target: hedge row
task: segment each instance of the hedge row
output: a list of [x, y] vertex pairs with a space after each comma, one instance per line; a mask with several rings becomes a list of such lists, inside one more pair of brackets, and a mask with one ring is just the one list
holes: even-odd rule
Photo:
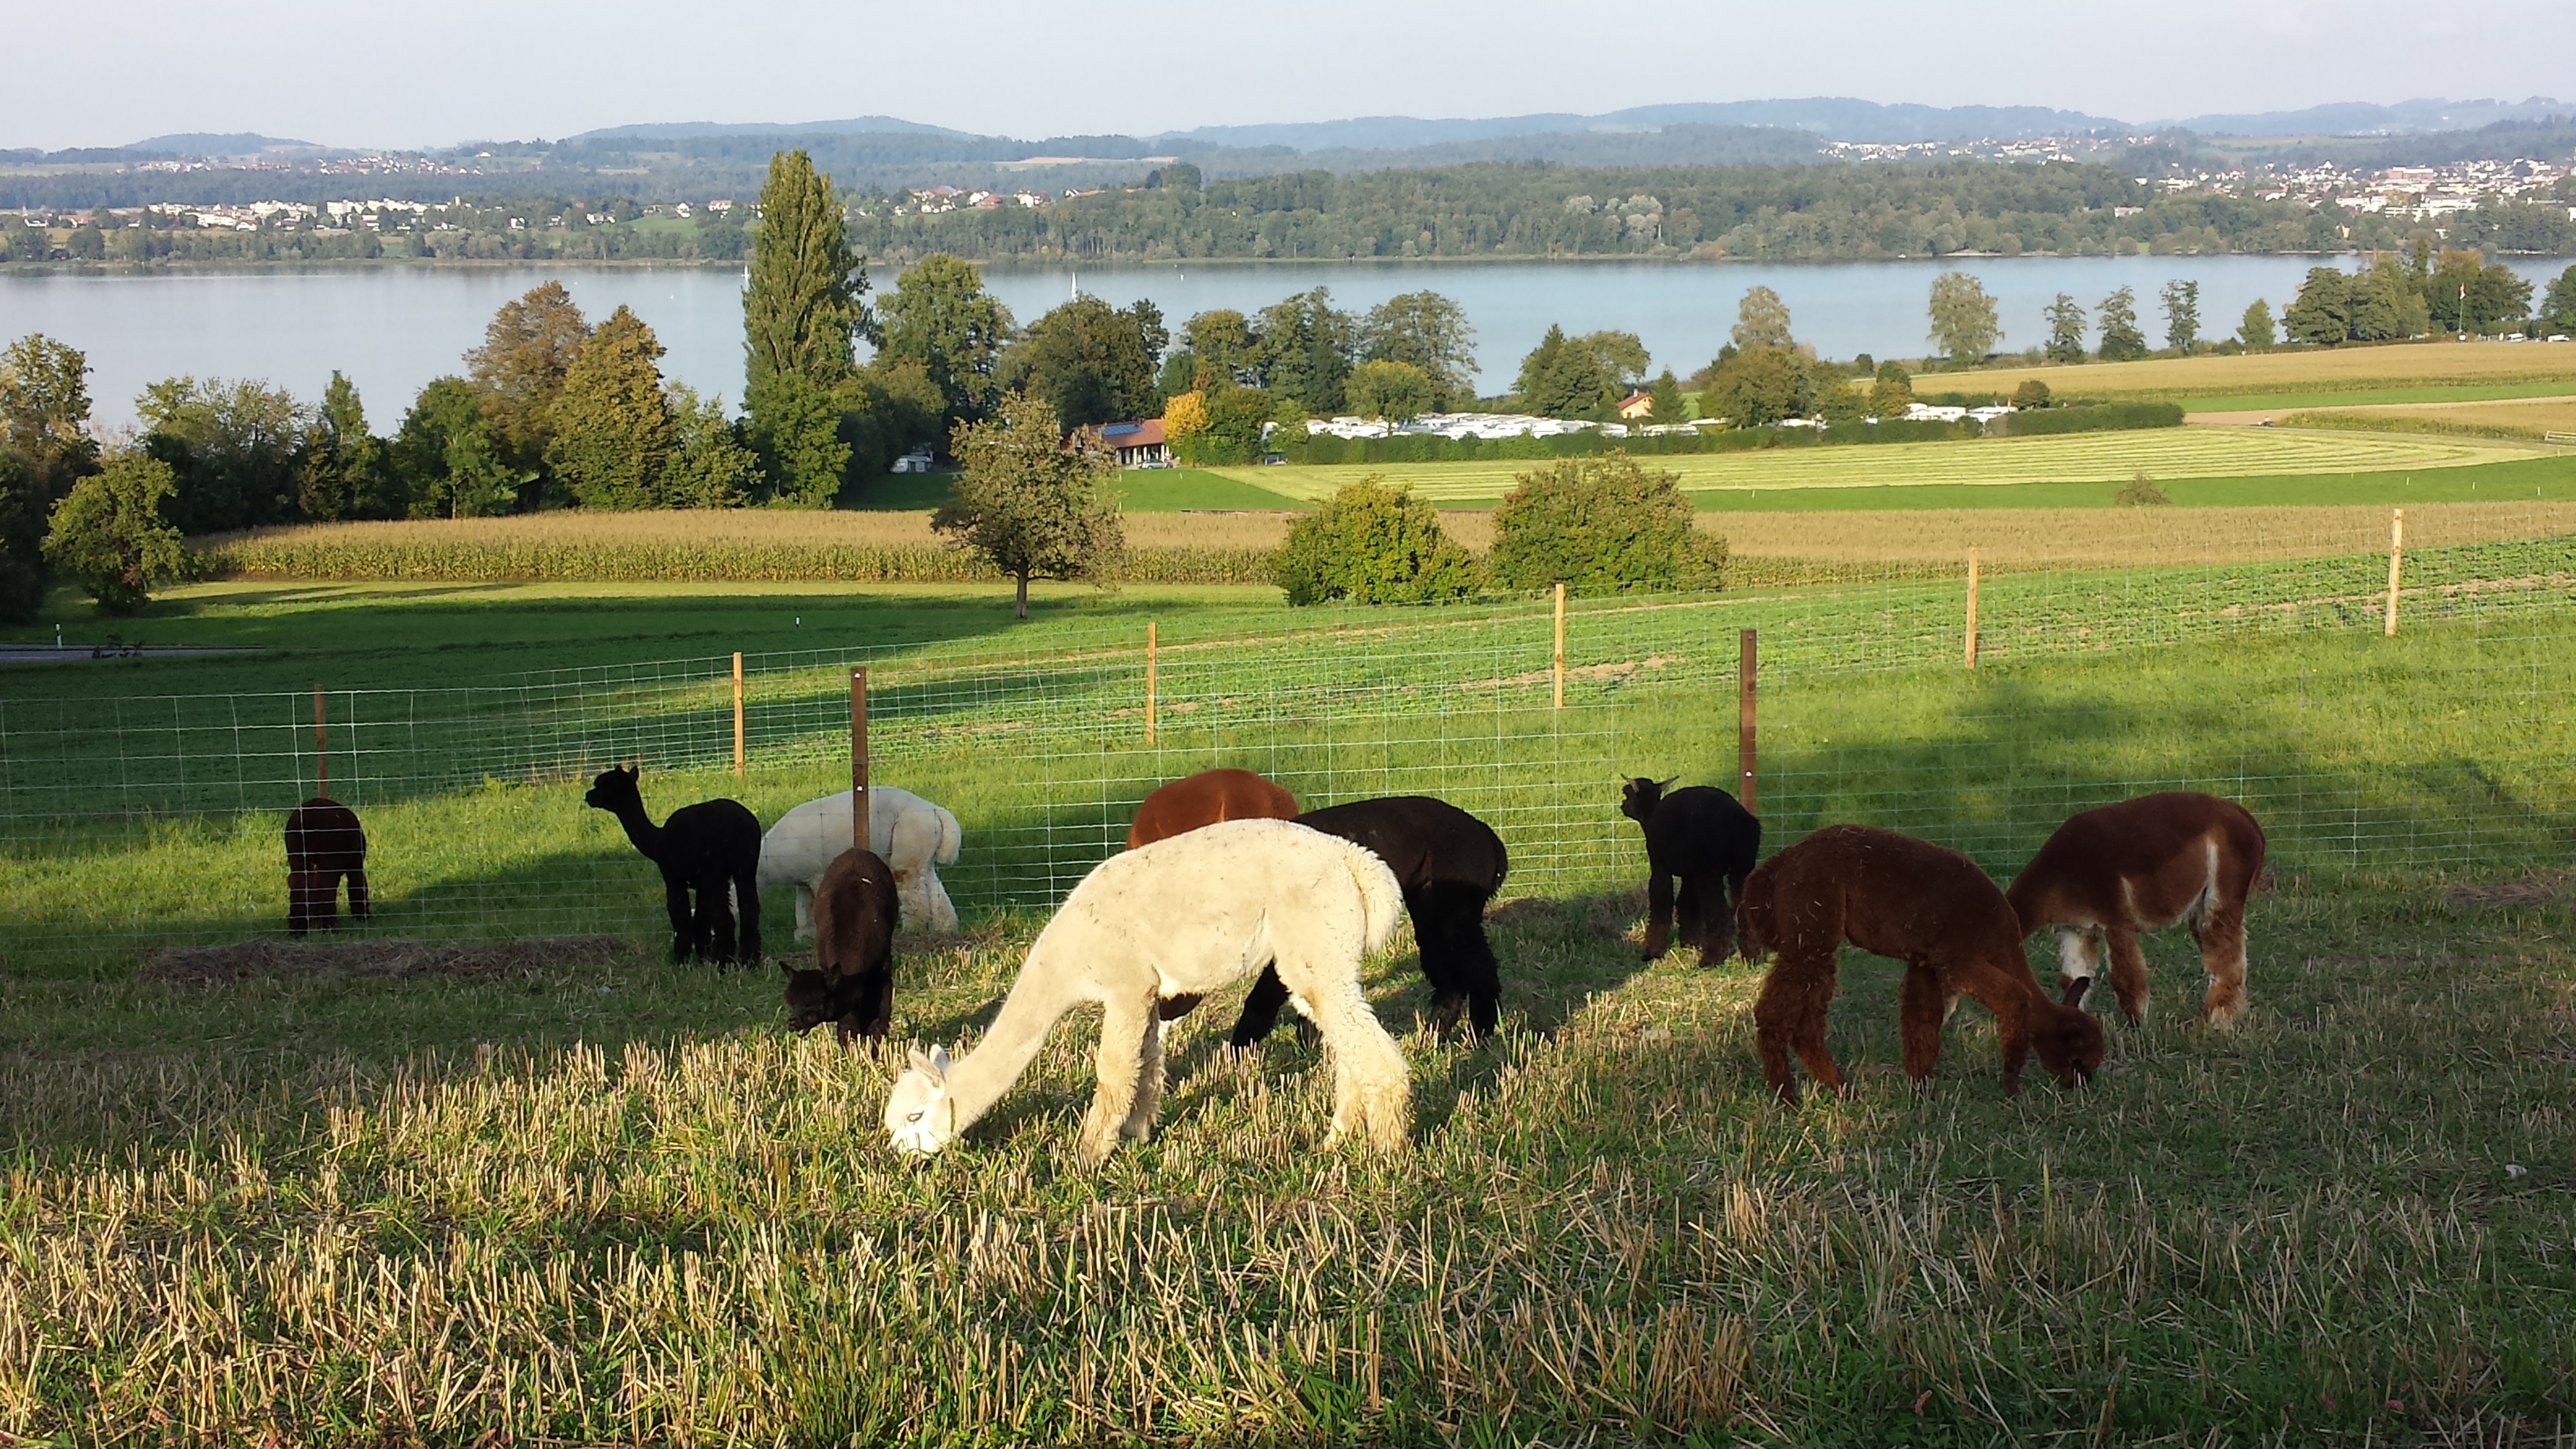
[[1349, 439], [1323, 434], [1289, 442], [1281, 451], [1290, 463], [1325, 465], [1528, 459], [1537, 461], [1596, 455], [1619, 448], [1635, 456], [1709, 454], [1782, 448], [1963, 440], [1983, 436], [2029, 436], [2181, 426], [2184, 414], [2177, 404], [2157, 402], [2086, 405], [2007, 414], [1985, 428], [1970, 420], [1955, 422], [1889, 420], [1837, 428], [1760, 427], [1614, 439], [1592, 430], [1541, 437], [1523, 435], [1493, 440], [1420, 435]]
[[[327, 580], [420, 580], [466, 582], [597, 581], [944, 583], [996, 583], [1006, 577], [964, 551], [938, 547], [709, 542], [701, 544], [455, 540], [388, 544], [309, 539], [249, 537], [212, 542], [196, 555], [197, 573], [206, 578]], [[1271, 582], [1272, 551], [1264, 548], [1131, 548], [1118, 577], [1138, 583], [1233, 584]]]
[[2184, 408], [2173, 402], [2114, 402], [2015, 412], [1996, 418], [1989, 431], [1998, 436], [2038, 436], [2103, 431], [2156, 429], [2181, 426], [2184, 421]]

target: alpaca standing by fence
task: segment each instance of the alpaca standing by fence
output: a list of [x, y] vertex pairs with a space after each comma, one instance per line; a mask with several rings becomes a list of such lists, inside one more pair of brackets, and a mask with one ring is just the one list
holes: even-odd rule
[[2108, 948], [2110, 983], [2128, 1020], [2143, 1021], [2150, 991], [2138, 934], [2184, 923], [2200, 951], [2208, 983], [2202, 1014], [2212, 1027], [2230, 1026], [2245, 1008], [2245, 906], [2261, 875], [2266, 849], [2264, 832], [2249, 811], [2232, 801], [2196, 792], [2163, 792], [2079, 813], [2060, 825], [2006, 892], [2026, 936], [2048, 926], [2058, 927], [2063, 1000], [2079, 1005]]
[[1675, 777], [1660, 782], [1639, 776], [1624, 782], [1621, 813], [1641, 825], [1649, 856], [1649, 918], [1644, 957], [1658, 960], [1669, 948], [1676, 907], [1674, 880], [1679, 879], [1679, 942], [1686, 947], [1698, 947], [1703, 968], [1723, 959], [1732, 952], [1735, 909], [1758, 856], [1761, 832], [1760, 822], [1729, 793], [1714, 787], [1689, 787], [1666, 794]]
[[[887, 786], [869, 787], [869, 839], [863, 846], [883, 859], [894, 873], [904, 929], [953, 933], [958, 927], [957, 913], [936, 872], [936, 866], [957, 861], [963, 836], [953, 813], [909, 791]], [[763, 840], [758, 881], [764, 892], [793, 883], [796, 888], [796, 937], [800, 942], [814, 939], [813, 901], [825, 872], [840, 854], [862, 843], [853, 841], [853, 791], [846, 790], [794, 806], [772, 828]]]
[[1081, 1130], [1077, 1155], [1086, 1168], [1103, 1161], [1122, 1137], [1148, 1138], [1164, 1087], [1159, 1000], [1179, 993], [1204, 994], [1273, 965], [1298, 1011], [1322, 1029], [1337, 1075], [1332, 1137], [1357, 1131], [1382, 1148], [1400, 1147], [1409, 1129], [1409, 1091], [1405, 1059], [1367, 1004], [1357, 977], [1362, 956], [1385, 946], [1401, 906], [1401, 889], [1385, 864], [1360, 846], [1289, 821], [1238, 819], [1111, 857], [1078, 884], [1038, 937], [997, 1017], [976, 1050], [951, 1062], [943, 1046], [919, 1053], [890, 1093], [883, 1121], [897, 1150], [934, 1154], [986, 1113], [1028, 1066], [1056, 1022], [1082, 1003], [1103, 1006], [1096, 1089]]
[[829, 1020], [844, 1043], [856, 1037], [882, 1039], [890, 1029], [893, 986], [892, 949], [899, 911], [895, 874], [875, 852], [853, 849], [844, 851], [826, 870], [813, 901], [815, 966], [790, 973], [785, 989], [789, 1028], [802, 1033]]
[[2029, 970], [2014, 910], [1984, 872], [1964, 855], [1890, 831], [1853, 824], [1822, 828], [1788, 847], [1753, 872], [1741, 897], [1742, 934], [1748, 955], [1776, 953], [1754, 1008], [1758, 1049], [1766, 1078], [1785, 1103], [1797, 1100], [1788, 1057], [1793, 1049], [1814, 1079], [1839, 1094], [1845, 1083], [1825, 1044], [1826, 1015], [1837, 984], [1836, 950], [1844, 943], [1906, 963], [1900, 1002], [1904, 1070], [1919, 1091], [1925, 1089], [1939, 1058], [1942, 1028], [1961, 993], [1973, 997], [1995, 1016], [2006, 1094], [2016, 1093], [2025, 1059], [2035, 1049], [2043, 1066], [2065, 1085], [2088, 1079], [2103, 1059], [2102, 1028], [2086, 1012], [2051, 1001]]
[[674, 933], [673, 960], [680, 963], [696, 958], [727, 965], [736, 960], [735, 904], [741, 909], [740, 958], [757, 961], [761, 953], [758, 874], [761, 834], [756, 817], [736, 800], [718, 799], [681, 807], [658, 827], [651, 821], [640, 798], [638, 770], [613, 768], [598, 774], [585, 798], [588, 805], [615, 814], [635, 848], [659, 867], [665, 884], [668, 912]]
[[360, 820], [349, 807], [319, 795], [296, 807], [285, 820], [284, 841], [288, 865], [289, 935], [303, 937], [311, 927], [335, 928], [341, 883], [345, 878], [352, 919], [367, 920], [372, 912], [365, 862], [367, 846]]
[[1289, 819], [1298, 815], [1298, 803], [1291, 792], [1253, 771], [1223, 766], [1159, 785], [1141, 801], [1126, 838], [1130, 850], [1220, 821], [1247, 819]]

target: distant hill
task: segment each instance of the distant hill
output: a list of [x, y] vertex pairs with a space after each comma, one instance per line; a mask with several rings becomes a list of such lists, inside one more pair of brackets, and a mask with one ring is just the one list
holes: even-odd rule
[[1909, 104], [1887, 105], [1849, 98], [1805, 99], [1651, 105], [1598, 114], [1546, 113], [1479, 119], [1423, 119], [1387, 115], [1328, 122], [1206, 127], [1155, 136], [1157, 142], [1244, 148], [1284, 146], [1301, 151], [1389, 151], [1551, 134], [1654, 131], [1674, 126], [1790, 129], [1845, 141], [1900, 142], [2041, 135], [2128, 127], [2120, 120], [2036, 107], [1935, 107]]
[[2358, 103], [2327, 104], [2294, 111], [2206, 115], [2156, 125], [2188, 129], [2202, 134], [2262, 137], [2388, 135], [2406, 135], [2478, 130], [2507, 121], [2533, 121], [2576, 112], [2576, 106], [2540, 96], [2517, 103], [2489, 99], [2460, 101], [2420, 99], [2389, 105]]
[[563, 138], [566, 143], [579, 143], [786, 135], [929, 135], [976, 139], [972, 133], [886, 116], [873, 115], [846, 119], [796, 123], [738, 123], [692, 122], [640, 124], [598, 129]]
[[121, 149], [131, 152], [186, 157], [223, 158], [299, 152], [318, 152], [329, 149], [309, 141], [270, 137], [254, 133], [175, 133], [139, 141]]

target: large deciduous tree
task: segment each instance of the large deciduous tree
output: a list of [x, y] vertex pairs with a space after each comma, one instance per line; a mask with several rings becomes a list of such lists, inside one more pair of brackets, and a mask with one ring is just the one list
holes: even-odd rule
[[1113, 571], [1124, 546], [1118, 506], [1109, 488], [1118, 469], [1092, 435], [1078, 431], [1065, 443], [1059, 417], [1043, 397], [1012, 393], [988, 421], [957, 426], [950, 448], [962, 465], [947, 502], [935, 513], [932, 526], [1015, 580], [1015, 618], [1026, 619], [1028, 587], [1033, 578], [1103, 577]]
[[1520, 407], [1537, 415], [1573, 419], [1606, 419], [1625, 392], [1643, 378], [1650, 360], [1641, 340], [1633, 333], [1605, 331], [1568, 337], [1559, 326], [1552, 325], [1537, 347], [1524, 357], [1515, 389]]
[[1790, 311], [1774, 289], [1758, 284], [1748, 289], [1740, 299], [1738, 320], [1731, 329], [1731, 342], [1740, 352], [1761, 348], [1786, 348], [1794, 345]]
[[2282, 321], [2292, 341], [2331, 347], [2349, 339], [2351, 334], [2352, 290], [2350, 277], [2339, 269], [2331, 266], [2310, 268], [2293, 301], [2284, 309]]
[[1346, 405], [1357, 416], [1402, 422], [1435, 410], [1445, 395], [1444, 387], [1411, 363], [1388, 360], [1371, 360], [1356, 365], [1345, 382]]
[[657, 362], [665, 353], [649, 326], [622, 304], [584, 343], [569, 369], [550, 415], [552, 436], [547, 460], [555, 476], [584, 508], [635, 509], [655, 505], [674, 446], [675, 432]]
[[1816, 389], [1804, 358], [1791, 347], [1763, 347], [1736, 352], [1715, 364], [1701, 401], [1703, 413], [1739, 428], [1773, 425], [1790, 418], [1806, 417], [1816, 402]]
[[85, 382], [89, 369], [83, 352], [40, 334], [27, 334], [0, 351], [0, 621], [15, 622], [34, 617], [41, 606], [51, 569], [43, 549], [52, 508], [79, 480], [98, 469], [99, 446], [89, 430], [91, 405]]
[[1318, 287], [1262, 309], [1256, 324], [1255, 360], [1265, 389], [1277, 398], [1292, 402], [1312, 415], [1339, 413], [1346, 404], [1345, 385], [1351, 366], [1357, 331], [1351, 316], [1332, 307], [1328, 288]]
[[161, 511], [184, 533], [194, 534], [246, 528], [285, 521], [297, 515], [302, 469], [301, 451], [312, 415], [287, 392], [252, 381], [203, 380], [182, 376], [149, 385], [136, 404], [146, 430], [141, 449], [171, 467], [175, 490]]
[[2004, 337], [1994, 300], [1975, 275], [1962, 271], [1945, 271], [1933, 279], [1928, 302], [1929, 338], [1936, 350], [1956, 366], [1981, 362]]
[[2096, 307], [2100, 330], [2099, 356], [2105, 361], [2129, 361], [2144, 357], [2149, 349], [2144, 335], [2138, 325], [2135, 294], [2133, 287], [2121, 286], [2104, 298]]
[[311, 420], [302, 448], [299, 505], [303, 516], [324, 521], [348, 518], [383, 518], [399, 516], [389, 477], [389, 459], [384, 442], [370, 434], [362, 403], [354, 385], [336, 369]]
[[585, 318], [560, 281], [550, 280], [499, 307], [487, 328], [483, 345], [465, 354], [469, 380], [483, 393], [483, 406], [500, 440], [520, 466], [534, 468], [544, 459], [551, 436], [551, 412], [567, 373], [591, 330]]
[[2196, 280], [2169, 280], [2160, 291], [2160, 299], [2165, 316], [2167, 345], [2177, 352], [2188, 353], [2197, 342], [2201, 323], [2199, 308], [2199, 285]]
[[168, 464], [144, 454], [130, 453], [109, 462], [102, 470], [79, 481], [53, 508], [44, 550], [50, 562], [81, 582], [104, 613], [130, 614], [149, 601], [150, 591], [186, 576], [186, 552], [179, 530], [164, 516], [163, 508], [176, 492], [176, 477]]
[[2540, 318], [2552, 333], [2576, 335], [2576, 265], [2572, 265], [2551, 281], [2544, 295], [2539, 314]]
[[1450, 407], [1473, 397], [1475, 366], [1474, 330], [1459, 303], [1435, 291], [1426, 290], [1395, 296], [1371, 309], [1360, 321], [1357, 336], [1362, 362], [1402, 362], [1419, 370], [1440, 389], [1434, 407]]
[[827, 506], [845, 484], [853, 449], [842, 437], [844, 402], [856, 367], [855, 344], [876, 337], [875, 323], [864, 301], [868, 279], [847, 238], [844, 218], [827, 179], [816, 171], [807, 152], [796, 150], [774, 154], [760, 198], [760, 216], [744, 303], [749, 431], [771, 481], [783, 499], [809, 506]]
[[1008, 308], [985, 290], [980, 271], [970, 263], [935, 252], [903, 271], [879, 307], [884, 340], [878, 358], [915, 360], [942, 395], [947, 422], [978, 420], [988, 413], [999, 390], [997, 367], [1015, 326]]
[[515, 465], [481, 405], [482, 393], [465, 379], [451, 376], [433, 380], [420, 391], [390, 445], [397, 492], [409, 516], [459, 518], [507, 514], [517, 508], [522, 490], [537, 479], [535, 471]]
[[2052, 361], [2068, 364], [2082, 363], [2086, 357], [2085, 336], [2089, 320], [2085, 309], [2069, 294], [2060, 292], [2044, 311], [2050, 332], [2043, 353]]
[[1042, 398], [1068, 428], [1150, 416], [1160, 399], [1155, 387], [1156, 365], [1169, 337], [1157, 309], [1144, 299], [1122, 310], [1087, 294], [1054, 308], [1029, 326], [1026, 336], [1002, 359], [1001, 376], [1007, 385]]

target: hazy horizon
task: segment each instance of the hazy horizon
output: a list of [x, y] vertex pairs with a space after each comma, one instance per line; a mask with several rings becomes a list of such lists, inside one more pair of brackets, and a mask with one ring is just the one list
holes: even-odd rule
[[[1531, 0], [1379, 6], [1324, 0], [1288, 23], [1216, 15], [1160, 0], [1074, 11], [1024, 0], [967, 0], [944, 8], [770, 0], [719, 16], [669, 0], [637, 0], [616, 10], [469, 0], [431, 12], [326, 7], [317, 0], [267, 0], [222, 9], [140, 0], [111, 10], [54, 6], [11, 18], [20, 74], [87, 77], [68, 107], [58, 86], [0, 91], [0, 144], [48, 149], [122, 145], [161, 134], [250, 132], [335, 146], [423, 149], [469, 141], [558, 137], [619, 125], [707, 121], [757, 124], [880, 114], [976, 133], [1022, 136], [1157, 132], [1396, 115], [1437, 118], [1618, 110], [1646, 104], [1847, 96], [1889, 104], [2041, 106], [2143, 123], [2198, 114], [2294, 110], [2325, 103], [2552, 96], [2570, 88], [2560, 59], [2576, 41], [2576, 9], [2559, 0], [2498, 0], [2476, 12], [2432, 11], [2397, 0], [2174, 0], [2151, 15], [2085, 0], [1999, 0], [1970, 22], [1932, 22], [1897, 0], [1854, 0], [1818, 11], [1739, 3], [1684, 5], [1632, 22], [1572, 27]], [[2419, 60], [2447, 53], [2475, 60], [2471, 79], [2430, 78]]]

